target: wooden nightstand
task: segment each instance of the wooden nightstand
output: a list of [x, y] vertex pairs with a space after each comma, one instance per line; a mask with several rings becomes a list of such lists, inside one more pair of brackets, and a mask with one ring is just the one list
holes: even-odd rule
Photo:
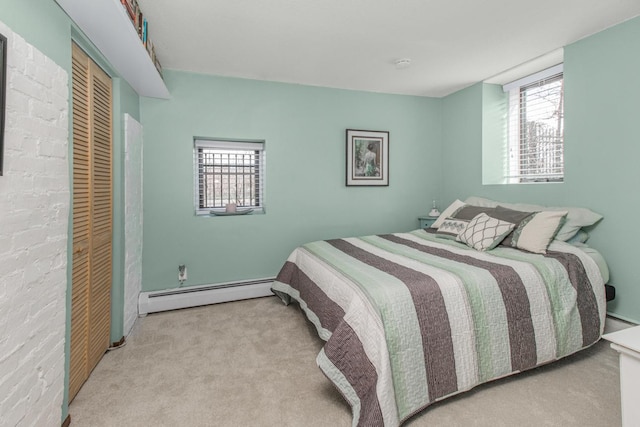
[[430, 227], [437, 219], [437, 217], [435, 217], [424, 215], [426, 216], [422, 216], [418, 217], [419, 223], [419, 227], [422, 229]]

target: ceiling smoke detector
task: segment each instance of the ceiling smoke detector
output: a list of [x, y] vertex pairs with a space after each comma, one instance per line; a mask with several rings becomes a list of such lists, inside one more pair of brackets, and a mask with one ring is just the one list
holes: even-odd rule
[[402, 58], [404, 59], [399, 59], [394, 62], [396, 69], [403, 69], [408, 68], [411, 64], [411, 59], [407, 58]]

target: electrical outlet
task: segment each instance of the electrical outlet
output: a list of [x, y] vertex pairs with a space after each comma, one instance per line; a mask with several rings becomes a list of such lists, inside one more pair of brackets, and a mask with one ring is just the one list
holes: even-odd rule
[[178, 279], [181, 283], [187, 280], [187, 270], [186, 265], [179, 265], [178, 268]]

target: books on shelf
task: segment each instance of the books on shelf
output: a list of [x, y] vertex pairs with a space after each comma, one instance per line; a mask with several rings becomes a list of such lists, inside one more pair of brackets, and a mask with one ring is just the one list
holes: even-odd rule
[[161, 65], [156, 56], [156, 58], [154, 64], [155, 65], [157, 70], [161, 77], [161, 78], [163, 77], [162, 68], [162, 66]]
[[135, 18], [135, 10], [133, 0], [121, 0], [121, 2], [127, 12], [128, 15], [132, 22], [134, 22]]
[[146, 49], [152, 61], [162, 78], [162, 67], [155, 53], [155, 50], [152, 42], [149, 37], [148, 22], [144, 16], [138, 4], [137, 0], [120, 0], [128, 15], [143, 45]]
[[146, 46], [148, 35], [148, 23], [145, 17], [143, 20], [141, 32], [141, 39], [144, 45]]
[[136, 17], [134, 24], [135, 27], [137, 31], [139, 37], [142, 39], [142, 34], [143, 22], [144, 18], [142, 13], [138, 10], [135, 17]]

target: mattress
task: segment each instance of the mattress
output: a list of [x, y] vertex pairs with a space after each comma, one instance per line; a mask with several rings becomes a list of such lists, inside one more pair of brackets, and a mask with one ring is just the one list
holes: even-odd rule
[[397, 426], [433, 403], [486, 382], [557, 360], [594, 344], [603, 332], [606, 304], [603, 278], [597, 263], [580, 248], [561, 242], [553, 242], [545, 256], [505, 247], [481, 253], [455, 241], [442, 239], [422, 229], [410, 232], [312, 242], [295, 249], [281, 269], [271, 289], [286, 303], [297, 301], [325, 343], [317, 358], [318, 366], [351, 405], [354, 426]]

